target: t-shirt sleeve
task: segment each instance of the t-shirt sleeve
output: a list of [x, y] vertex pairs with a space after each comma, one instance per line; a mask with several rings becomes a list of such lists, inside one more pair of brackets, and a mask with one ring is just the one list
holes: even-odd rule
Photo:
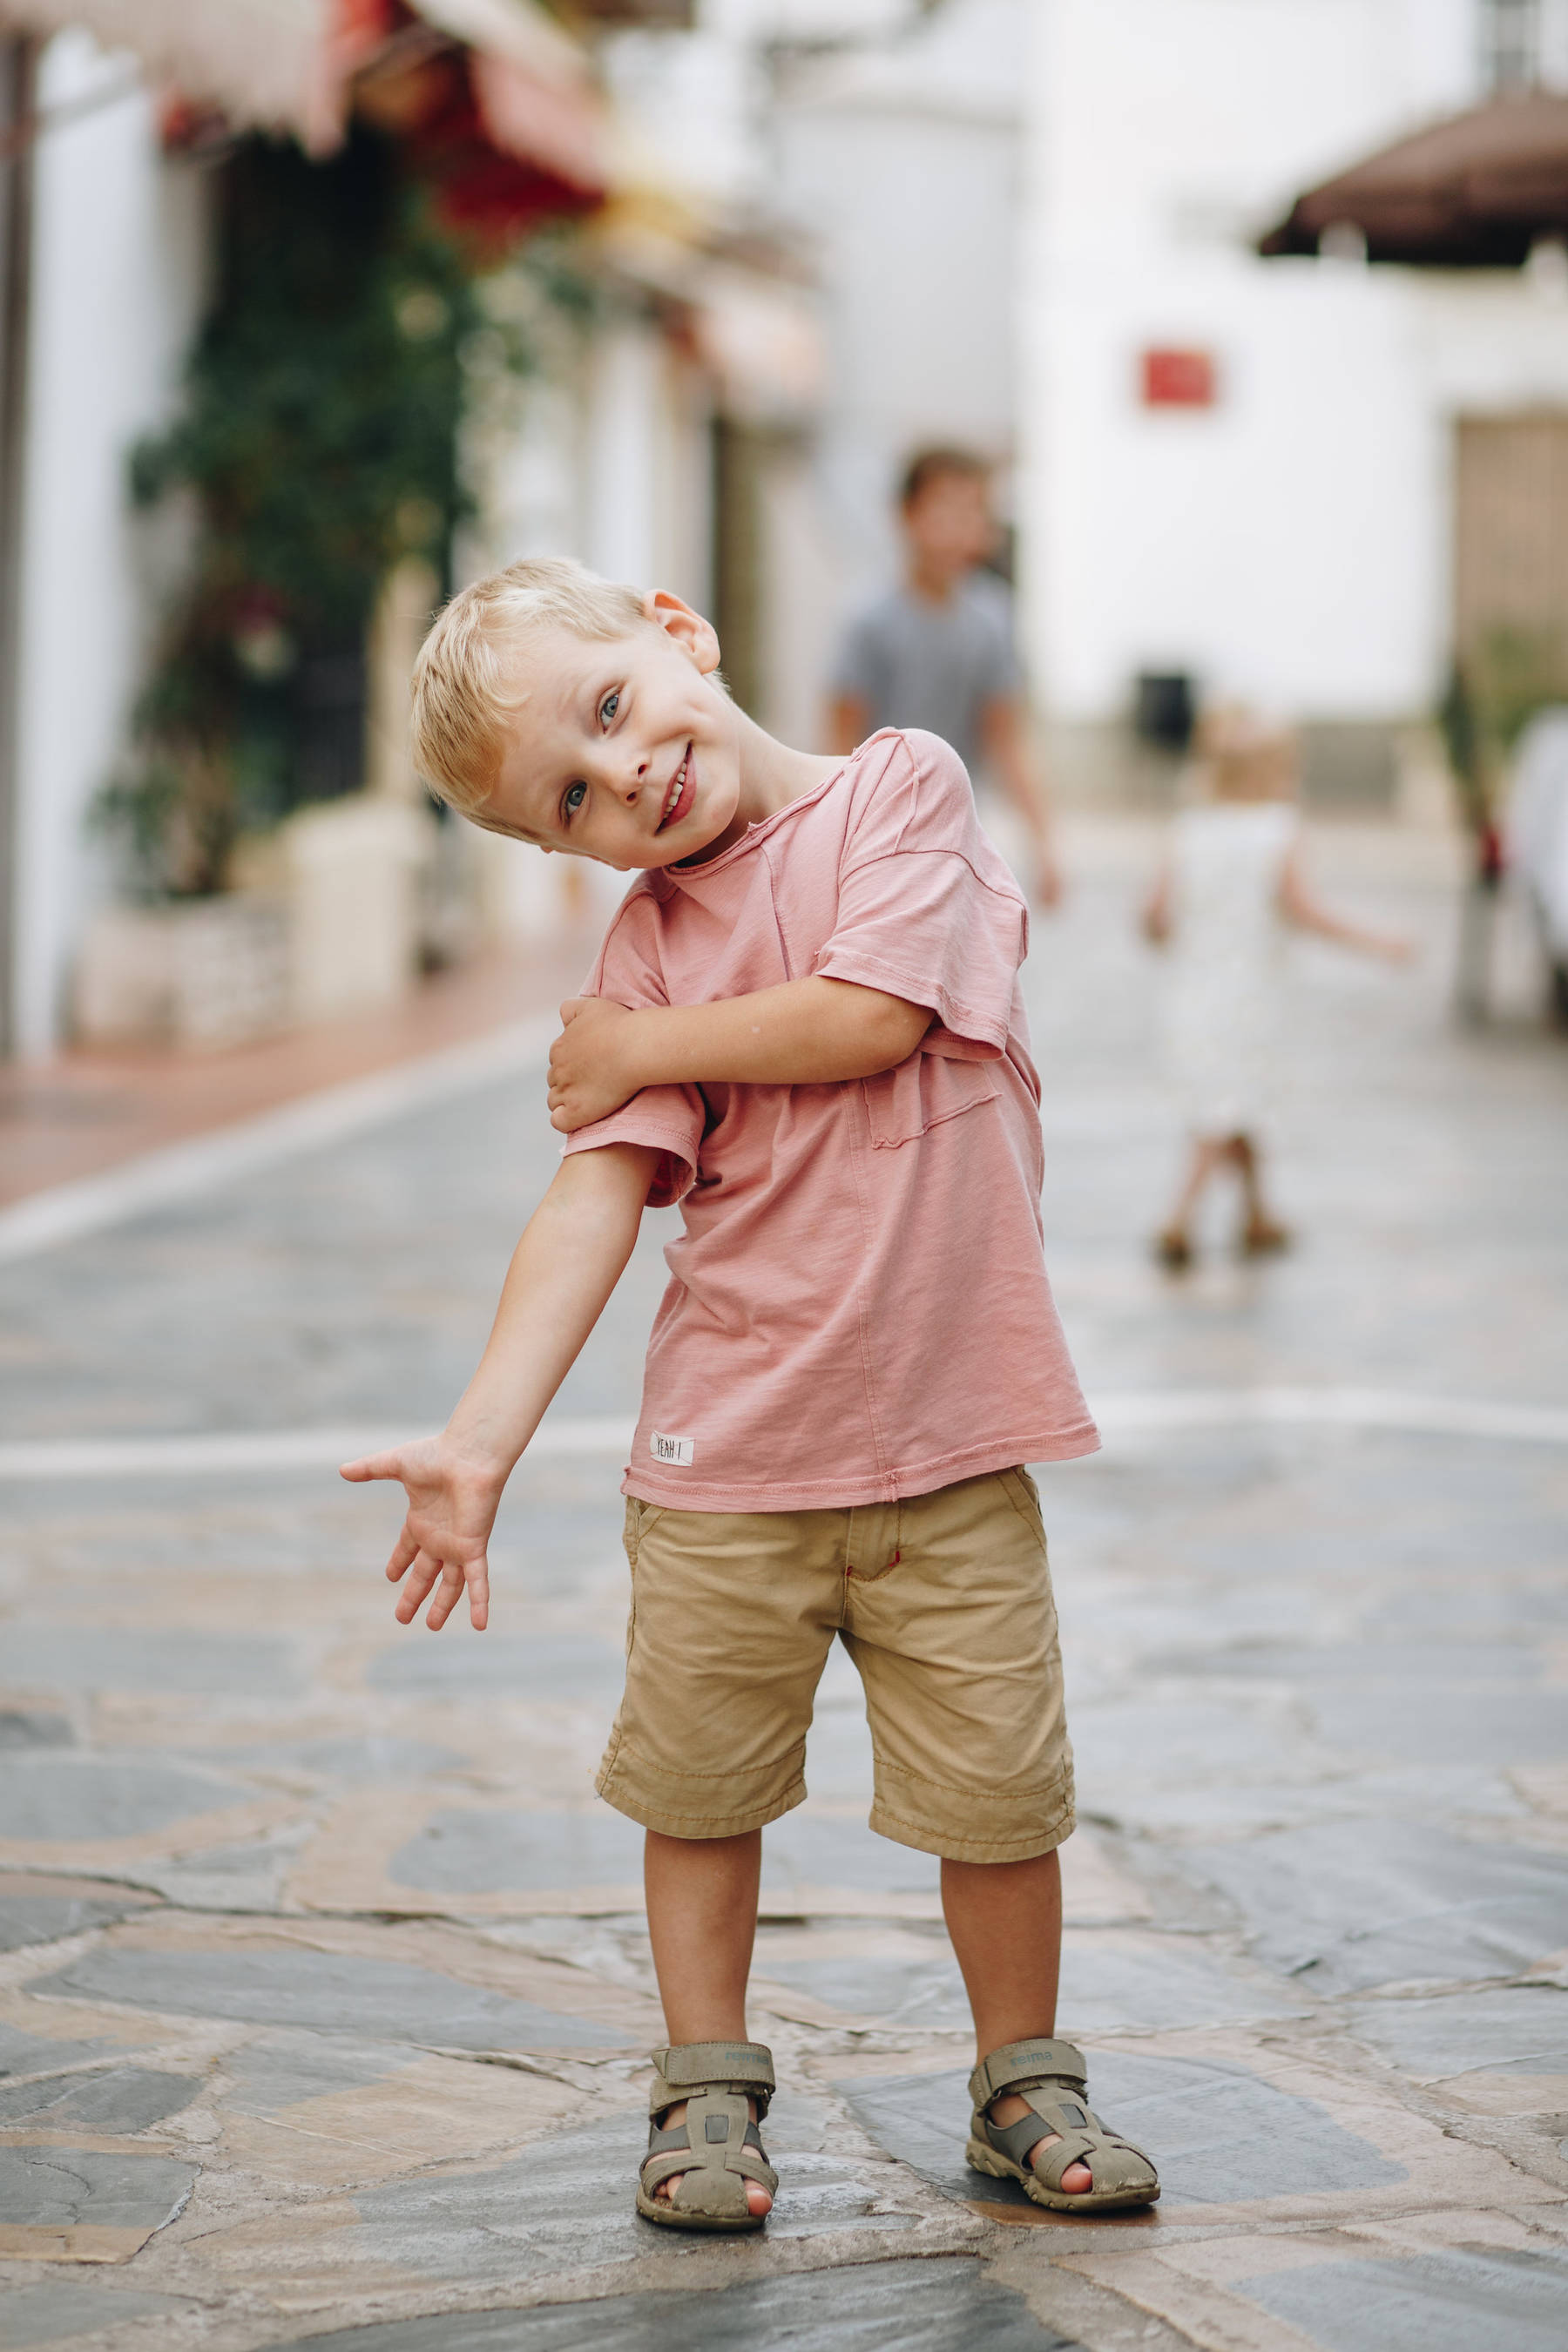
[[990, 1059], [1005, 1049], [1018, 971], [1027, 949], [1027, 909], [1010, 871], [979, 828], [968, 776], [952, 748], [934, 736], [912, 730], [889, 739], [889, 757], [878, 773], [868, 775], [845, 841], [836, 926], [816, 963], [816, 973], [875, 988], [931, 1009], [940, 1023], [922, 1041], [924, 1051]]
[[[562, 1146], [562, 1157], [625, 1141], [656, 1149], [660, 1156], [648, 1189], [647, 1206], [659, 1207], [676, 1204], [695, 1181], [707, 1114], [702, 1097], [695, 1087], [668, 1085], [646, 1088], [608, 1117], [574, 1131]], [[658, 955], [658, 903], [647, 893], [636, 892], [618, 908], [581, 994], [604, 998], [636, 1010], [668, 1003]]]

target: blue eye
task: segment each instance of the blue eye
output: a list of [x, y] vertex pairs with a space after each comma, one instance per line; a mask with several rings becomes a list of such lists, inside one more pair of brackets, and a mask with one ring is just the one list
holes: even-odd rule
[[599, 717], [602, 725], [608, 725], [616, 717], [620, 697], [618, 690], [615, 690], [605, 697], [599, 709]]
[[569, 819], [583, 804], [587, 795], [587, 785], [579, 780], [570, 786], [563, 797], [563, 806]]

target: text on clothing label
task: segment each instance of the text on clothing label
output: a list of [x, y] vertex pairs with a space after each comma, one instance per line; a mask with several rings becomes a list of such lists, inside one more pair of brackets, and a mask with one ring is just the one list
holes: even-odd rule
[[694, 1463], [695, 1443], [691, 1438], [671, 1436], [654, 1432], [650, 1435], [650, 1452], [657, 1461], [689, 1467]]

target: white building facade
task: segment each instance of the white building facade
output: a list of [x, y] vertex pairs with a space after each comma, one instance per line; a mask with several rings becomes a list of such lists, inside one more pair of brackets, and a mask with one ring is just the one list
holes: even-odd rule
[[1429, 709], [1443, 689], [1452, 641], [1458, 424], [1463, 418], [1568, 410], [1568, 318], [1559, 269], [1468, 273], [1369, 268], [1350, 248], [1312, 259], [1260, 260], [1252, 246], [1303, 190], [1426, 122], [1464, 110], [1509, 79], [1560, 79], [1568, 60], [1560, 0], [1528, 8], [1489, 0], [1036, 0], [1029, 84], [1029, 179], [1023, 278], [1022, 522], [1026, 647], [1038, 694], [1055, 719], [1089, 731], [1124, 717], [1140, 672], [1186, 672], [1207, 692], [1245, 697], [1301, 720], [1393, 725]]
[[21, 390], [25, 430], [18, 477], [17, 639], [11, 748], [9, 1032], [13, 1050], [28, 1056], [49, 1051], [61, 1034], [70, 961], [87, 915], [109, 887], [86, 828], [90, 802], [123, 757], [127, 721], [159, 617], [159, 549], [130, 509], [125, 471], [129, 448], [170, 418], [206, 283], [206, 174], [162, 153], [154, 100], [121, 58], [105, 56], [85, 33], [68, 32], [48, 45], [42, 56], [37, 100], [46, 127], [32, 149], [30, 309]]

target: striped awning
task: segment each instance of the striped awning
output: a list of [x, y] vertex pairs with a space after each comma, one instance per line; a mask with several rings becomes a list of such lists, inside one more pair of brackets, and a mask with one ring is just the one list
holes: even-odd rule
[[[108, 50], [132, 52], [153, 82], [176, 89], [187, 100], [216, 110], [237, 129], [289, 130], [313, 153], [328, 152], [342, 139], [352, 77], [371, 62], [383, 41], [383, 9], [344, 0], [0, 0], [0, 29], [47, 36], [73, 26], [87, 29]], [[584, 51], [532, 0], [407, 0], [411, 13], [471, 52], [476, 97], [487, 133], [502, 152], [538, 164], [574, 185], [591, 186], [603, 181], [602, 114]]]

